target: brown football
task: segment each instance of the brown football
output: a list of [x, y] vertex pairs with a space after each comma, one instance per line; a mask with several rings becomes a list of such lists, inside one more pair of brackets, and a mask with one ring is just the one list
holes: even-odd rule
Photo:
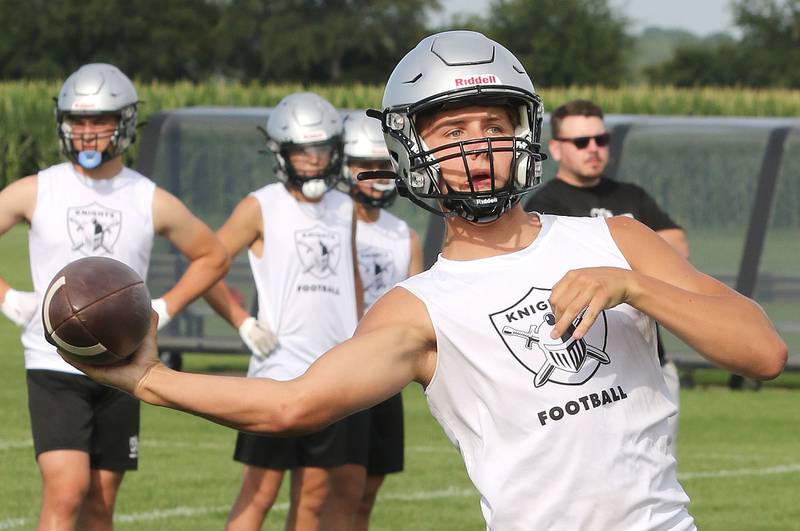
[[42, 308], [42, 317], [47, 341], [60, 349], [63, 357], [90, 364], [105, 365], [120, 361], [135, 352], [147, 334], [151, 319], [151, 301], [149, 291], [141, 277], [127, 265], [114, 259], [102, 257], [88, 257], [71, 262], [57, 273], [46, 290]]

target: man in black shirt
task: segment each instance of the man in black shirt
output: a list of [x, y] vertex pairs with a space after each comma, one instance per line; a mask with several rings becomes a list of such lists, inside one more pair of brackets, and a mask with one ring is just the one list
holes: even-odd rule
[[[556, 178], [541, 186], [526, 205], [527, 210], [543, 213], [576, 216], [606, 217], [622, 215], [633, 217], [657, 233], [682, 255], [688, 258], [689, 250], [684, 231], [674, 222], [642, 188], [634, 184], [621, 182], [605, 177], [603, 173], [609, 160], [610, 133], [605, 128], [602, 109], [590, 101], [584, 100], [573, 100], [557, 108], [551, 115], [552, 140], [548, 143], [552, 159], [558, 162]], [[658, 342], [658, 352], [667, 384], [677, 405], [679, 384], [675, 364], [665, 359], [663, 346], [659, 335]], [[672, 421], [673, 436], [671, 449], [674, 455], [674, 444], [677, 434], [677, 414]]]

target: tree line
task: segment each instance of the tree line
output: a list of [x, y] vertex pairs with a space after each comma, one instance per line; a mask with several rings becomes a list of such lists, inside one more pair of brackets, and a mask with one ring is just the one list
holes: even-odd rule
[[[0, 79], [59, 79], [86, 62], [111, 62], [141, 81], [203, 81], [219, 79], [243, 82], [297, 82], [305, 84], [384, 83], [393, 65], [425, 35], [446, 29], [476, 29], [512, 48], [536, 82], [550, 86], [595, 85], [616, 86], [631, 80], [637, 39], [649, 39], [647, 32], [637, 37], [631, 33], [632, 23], [610, 5], [608, 0], [492, 0], [486, 16], [456, 17], [444, 27], [435, 23], [439, 0], [83, 0], [79, 2], [54, 2], [50, 0], [1, 0], [0, 5]], [[739, 37], [723, 36], [679, 44], [670, 58], [644, 68], [638, 79], [652, 83], [685, 86], [701, 85], [800, 88], [800, 0], [730, 0]]]

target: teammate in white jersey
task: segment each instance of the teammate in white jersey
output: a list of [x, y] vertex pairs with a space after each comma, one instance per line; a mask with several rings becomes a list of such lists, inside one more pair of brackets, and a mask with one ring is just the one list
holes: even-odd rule
[[[296, 93], [283, 98], [271, 113], [266, 123], [267, 143], [276, 160], [276, 173], [280, 181], [255, 191], [242, 200], [217, 234], [233, 257], [246, 247], [258, 295], [258, 317], [251, 316], [239, 305], [221, 281], [206, 297], [214, 308], [239, 331], [243, 340], [253, 351], [247, 376], [288, 381], [301, 375], [321, 354], [350, 337], [361, 313], [361, 290], [355, 256], [355, 218], [353, 201], [345, 194], [331, 189], [339, 176], [342, 160], [342, 128], [340, 116], [331, 104], [314, 93]], [[351, 529], [366, 477], [368, 414], [352, 416], [317, 433], [302, 437], [262, 437], [248, 433], [238, 433], [234, 459], [244, 464], [244, 481], [228, 518], [228, 530], [259, 530], [277, 495], [286, 471], [291, 470], [291, 501], [286, 530]]]
[[[356, 202], [357, 227], [357, 251], [362, 283], [364, 287], [364, 305], [367, 310], [381, 296], [399, 282], [422, 271], [422, 251], [418, 234], [403, 221], [386, 210], [396, 200], [397, 192], [390, 158], [379, 123], [362, 112], [351, 112], [344, 117], [344, 160], [342, 185]], [[377, 493], [387, 474], [402, 472], [404, 459], [404, 431], [402, 398], [400, 393], [369, 409], [369, 457], [365, 490], [357, 515], [355, 531], [368, 530], [370, 516], [375, 503]], [[387, 172], [386, 178], [358, 181], [357, 177], [361, 172]]]
[[87, 64], [68, 77], [58, 96], [56, 112], [62, 151], [70, 160], [14, 182], [0, 192], [0, 235], [21, 221], [30, 224], [29, 247], [33, 292], [16, 291], [0, 277], [0, 297], [3, 313], [22, 328], [34, 448], [43, 481], [42, 503], [38, 529], [111, 529], [115, 499], [125, 471], [136, 469], [138, 457], [139, 404], [123, 393], [97, 384], [66, 363], [45, 340], [40, 316], [43, 293], [55, 273], [71, 261], [87, 256], [107, 256], [122, 261], [146, 278], [154, 233], [167, 237], [192, 263], [176, 285], [152, 304], [164, 323], [225, 274], [229, 263], [227, 254], [211, 230], [189, 212], [179, 200], [123, 164], [122, 154], [134, 140], [138, 100], [134, 86], [121, 71], [109, 64]]
[[667, 420], [673, 411], [655, 355], [654, 319], [719, 367], [750, 377], [769, 379], [781, 374], [787, 358], [787, 348], [758, 304], [697, 271], [657, 235], [632, 218], [569, 218], [525, 213], [517, 200], [539, 182], [541, 102], [521, 64], [505, 47], [475, 32], [453, 31], [427, 37], [398, 64], [386, 86], [380, 119], [403, 194], [446, 216], [447, 233], [441, 256], [431, 269], [396, 286], [373, 305], [350, 340], [326, 353], [302, 376], [291, 381], [229, 379], [177, 373], [159, 363], [152, 338], [125, 367], [91, 369], [92, 377], [123, 389], [148, 402], [192, 412], [229, 426], [265, 433], [309, 431], [388, 398], [413, 380], [423, 385], [432, 412], [464, 458], [468, 473], [481, 496], [481, 508], [488, 528], [500, 531], [542, 529], [688, 530], [695, 528], [669, 452]]

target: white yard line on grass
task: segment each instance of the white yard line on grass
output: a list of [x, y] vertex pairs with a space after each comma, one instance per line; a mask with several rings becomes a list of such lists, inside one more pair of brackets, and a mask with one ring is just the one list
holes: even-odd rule
[[140, 446], [143, 448], [152, 447], [167, 448], [171, 447], [178, 448], [194, 448], [217, 449], [233, 449], [235, 445], [235, 440], [232, 436], [230, 443], [202, 442], [183, 442], [163, 440], [150, 440], [145, 438], [140, 441]]
[[28, 524], [29, 520], [28, 518], [11, 518], [4, 520], [0, 520], [0, 530], [11, 529], [19, 527], [24, 527]]
[[[206, 514], [225, 513], [230, 509], [229, 505], [210, 507], [205, 506], [193, 507], [186, 507], [182, 506], [169, 509], [157, 510], [145, 512], [115, 515], [115, 521], [126, 523], [198, 516]], [[771, 467], [679, 473], [679, 479], [712, 478], [743, 476], [755, 476], [788, 473], [800, 472], [800, 464], [788, 464]], [[380, 495], [380, 500], [387, 501], [421, 501], [437, 499], [468, 497], [476, 494], [473, 489], [451, 486], [445, 489], [436, 491], [421, 491], [409, 493], [389, 493]], [[28, 526], [34, 520], [26, 517], [0, 519], [0, 530], [14, 529]], [[273, 510], [282, 512], [288, 510], [287, 502], [274, 505]]]
[[696, 472], [678, 473], [678, 478], [681, 480], [689, 479], [708, 478], [734, 477], [739, 476], [756, 476], [800, 472], [800, 464], [790, 464], [786, 465], [780, 465], [772, 467], [723, 470], [714, 471]]
[[5, 450], [10, 450], [28, 448], [32, 447], [32, 439], [23, 439], [21, 440], [0, 440], [0, 451]]
[[445, 445], [439, 446], [417, 445], [406, 447], [406, 451], [412, 453], [453, 453], [453, 455], [457, 456], [458, 452], [455, 447]]
[[[145, 439], [141, 441], [140, 446], [144, 448], [150, 447], [161, 448], [193, 448], [220, 449], [224, 450], [233, 448], [234, 444], [233, 438], [230, 443], [204, 442], [184, 442], [164, 440], [153, 440]], [[24, 439], [20, 440], [0, 440], [0, 451], [30, 448], [34, 445], [31, 439]]]

